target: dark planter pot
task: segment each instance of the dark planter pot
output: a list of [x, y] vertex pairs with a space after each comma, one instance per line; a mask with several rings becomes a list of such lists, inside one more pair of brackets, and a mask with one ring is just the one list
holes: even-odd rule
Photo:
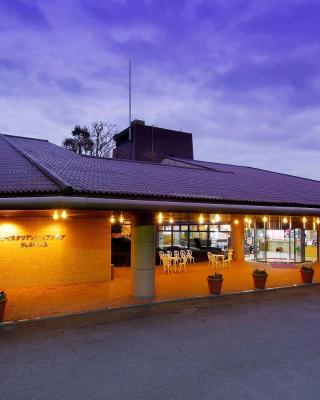
[[258, 289], [265, 289], [267, 279], [267, 275], [252, 274], [255, 288]]
[[7, 300], [0, 302], [0, 322], [3, 321], [4, 314], [6, 306]]
[[208, 285], [209, 289], [209, 293], [213, 295], [218, 295], [220, 294], [223, 281], [223, 279], [218, 280], [216, 279], [211, 279], [207, 278]]
[[301, 276], [303, 283], [312, 283], [314, 274], [314, 270], [309, 271], [301, 270], [300, 269]]

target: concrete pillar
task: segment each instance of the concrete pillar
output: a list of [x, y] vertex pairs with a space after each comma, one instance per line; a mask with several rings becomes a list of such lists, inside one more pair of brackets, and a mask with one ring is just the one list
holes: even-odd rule
[[112, 236], [111, 229], [112, 231], [111, 223], [109, 218], [107, 218], [106, 225], [106, 255], [107, 261], [106, 259], [107, 266], [108, 280], [111, 280], [112, 276], [111, 265], [112, 245]]
[[318, 226], [317, 228], [317, 260], [319, 263], [320, 259], [320, 229]]
[[[233, 250], [234, 248], [234, 254], [233, 256], [235, 261], [244, 261], [245, 257], [244, 246], [244, 221], [243, 216], [235, 216], [232, 218], [231, 233], [231, 246]], [[233, 223], [236, 219], [239, 223], [237, 224]]]
[[305, 229], [303, 229], [305, 228], [301, 229], [301, 236], [300, 240], [301, 246], [301, 262], [305, 262], [305, 247], [306, 243], [305, 236]]
[[131, 234], [131, 266], [132, 288], [132, 295], [138, 299], [144, 299], [153, 298], [155, 294], [155, 259], [156, 237], [156, 230], [155, 217], [153, 213], [137, 213], [132, 217]]

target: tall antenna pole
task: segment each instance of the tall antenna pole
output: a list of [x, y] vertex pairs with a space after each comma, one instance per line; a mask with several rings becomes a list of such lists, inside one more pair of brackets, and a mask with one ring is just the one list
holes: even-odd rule
[[132, 117], [131, 116], [131, 83], [132, 85], [131, 79], [132, 81], [131, 72], [131, 59], [129, 62], [129, 141], [133, 140], [132, 139], [131, 124]]

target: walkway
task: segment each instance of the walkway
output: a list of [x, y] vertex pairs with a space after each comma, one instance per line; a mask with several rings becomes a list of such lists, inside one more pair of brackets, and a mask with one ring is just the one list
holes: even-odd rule
[[[115, 281], [90, 284], [80, 284], [49, 287], [41, 287], [21, 289], [6, 289], [9, 298], [4, 321], [13, 321], [41, 317], [75, 313], [145, 303], [150, 303], [150, 301], [136, 301], [130, 297], [131, 283], [130, 268], [115, 268]], [[208, 295], [206, 277], [213, 272], [205, 261], [189, 266], [187, 272], [167, 274], [162, 272], [162, 268], [156, 268], [156, 296], [155, 301], [160, 301], [197, 296]], [[230, 268], [221, 270], [224, 276], [222, 293], [237, 292], [254, 289], [251, 275], [251, 271], [258, 266], [260, 268], [265, 267], [269, 275], [267, 287], [289, 286], [301, 283], [299, 268], [293, 269], [274, 268], [270, 265], [266, 264], [247, 262], [232, 262]], [[318, 263], [313, 282], [320, 282], [320, 265]]]

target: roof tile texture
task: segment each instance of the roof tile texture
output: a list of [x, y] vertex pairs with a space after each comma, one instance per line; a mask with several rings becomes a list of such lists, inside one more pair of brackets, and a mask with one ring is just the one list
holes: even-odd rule
[[176, 166], [80, 156], [70, 151], [46, 141], [10, 136], [6, 136], [6, 141], [0, 136], [0, 193], [37, 193], [55, 191], [59, 190], [59, 185], [45, 175], [34, 165], [9, 144], [16, 146], [34, 159], [39, 166], [54, 174], [70, 184], [76, 193], [92, 195], [112, 196], [117, 195], [146, 197], [146, 196], [199, 199], [244, 202], [306, 205], [315, 206], [320, 205], [320, 182], [262, 170], [253, 168], [214, 163], [191, 161], [196, 168], [190, 168], [186, 165], [181, 167]]

